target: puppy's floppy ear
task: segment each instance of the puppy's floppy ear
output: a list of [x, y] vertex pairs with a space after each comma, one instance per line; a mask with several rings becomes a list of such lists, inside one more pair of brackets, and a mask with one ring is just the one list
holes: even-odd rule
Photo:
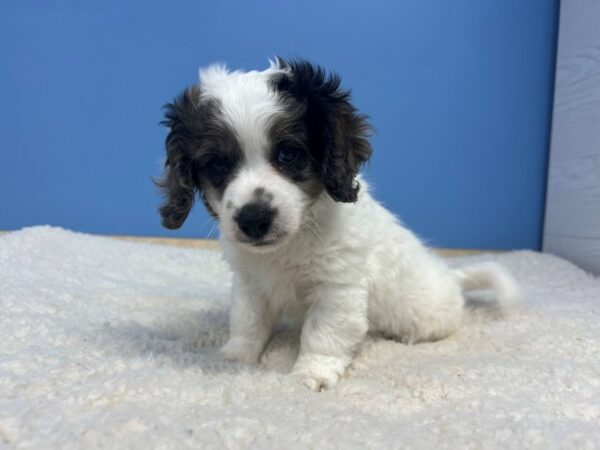
[[200, 91], [197, 86], [186, 90], [171, 103], [165, 105], [165, 119], [160, 123], [170, 128], [165, 143], [167, 156], [165, 164], [165, 172], [163, 178], [155, 182], [162, 191], [165, 199], [159, 210], [163, 226], [169, 229], [175, 229], [180, 228], [186, 219], [194, 203], [196, 193], [198, 189], [194, 179], [194, 160], [186, 147], [193, 136], [193, 117], [197, 110]]
[[372, 152], [368, 138], [372, 130], [366, 116], [359, 113], [352, 104], [350, 91], [340, 88], [340, 77], [333, 73], [328, 73], [322, 68], [305, 61], [288, 61], [278, 58], [277, 65], [288, 72], [274, 80], [276, 89], [290, 94], [305, 107], [304, 117], [308, 127], [311, 143], [311, 150], [321, 166], [322, 178], [325, 188], [334, 200], [342, 202], [355, 202], [360, 188], [355, 178], [362, 165], [368, 160]]

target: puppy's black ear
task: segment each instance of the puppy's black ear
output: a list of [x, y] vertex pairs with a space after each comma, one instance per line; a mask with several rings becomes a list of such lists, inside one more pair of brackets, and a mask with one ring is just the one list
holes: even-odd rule
[[169, 229], [179, 229], [186, 219], [194, 203], [196, 193], [198, 189], [194, 179], [194, 161], [187, 148], [192, 137], [193, 116], [197, 111], [200, 92], [198, 86], [186, 90], [171, 103], [165, 105], [165, 119], [160, 123], [170, 128], [165, 143], [167, 156], [165, 164], [165, 172], [163, 177], [155, 182], [162, 192], [165, 199], [159, 210], [163, 226]]
[[305, 106], [304, 117], [308, 127], [313, 155], [321, 165], [322, 179], [326, 190], [334, 200], [342, 202], [356, 202], [359, 186], [355, 178], [362, 165], [368, 160], [372, 152], [368, 138], [372, 130], [366, 116], [359, 113], [352, 104], [350, 91], [340, 88], [340, 79], [338, 75], [327, 72], [322, 68], [305, 61], [288, 61], [278, 58], [277, 62], [279, 67], [287, 70], [288, 74], [274, 79], [276, 90], [290, 94], [299, 102]]

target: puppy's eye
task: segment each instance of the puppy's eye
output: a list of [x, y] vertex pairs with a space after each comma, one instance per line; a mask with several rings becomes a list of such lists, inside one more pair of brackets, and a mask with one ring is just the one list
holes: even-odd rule
[[212, 172], [219, 173], [225, 173], [229, 171], [229, 162], [224, 158], [214, 158], [209, 161], [208, 165], [208, 169]]
[[290, 147], [282, 147], [278, 149], [276, 158], [278, 163], [282, 165], [288, 164], [295, 161], [300, 156], [300, 150], [296, 148]]
[[206, 168], [208, 176], [213, 183], [213, 184], [218, 185], [222, 183], [231, 170], [231, 165], [229, 161], [225, 158], [221, 157], [214, 157], [207, 163]]

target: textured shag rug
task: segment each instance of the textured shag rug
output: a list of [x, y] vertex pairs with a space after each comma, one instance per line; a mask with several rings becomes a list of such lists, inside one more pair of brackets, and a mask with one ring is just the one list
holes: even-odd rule
[[223, 361], [216, 350], [226, 340], [230, 274], [219, 252], [126, 242], [47, 227], [34, 227], [0, 236], [0, 446], [20, 448], [351, 448], [592, 448], [600, 445], [600, 280], [556, 257], [529, 252], [463, 257], [449, 261], [454, 266], [481, 260], [496, 260], [508, 267], [520, 281], [525, 295], [524, 305], [501, 318], [483, 304], [473, 305], [464, 328], [444, 341], [409, 346], [373, 337], [366, 342], [346, 375], [332, 390], [314, 394], [286, 375], [297, 352], [298, 333], [283, 330], [273, 337], [259, 366], [245, 366]]

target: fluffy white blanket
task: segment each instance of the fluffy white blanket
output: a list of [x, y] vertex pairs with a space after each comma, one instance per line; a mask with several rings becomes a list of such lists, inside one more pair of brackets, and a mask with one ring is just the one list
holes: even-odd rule
[[0, 447], [67, 448], [179, 448], [349, 448], [591, 448], [600, 445], [600, 280], [556, 257], [529, 252], [456, 258], [450, 264], [460, 265], [477, 260], [496, 259], [517, 275], [526, 295], [525, 305], [506, 317], [498, 317], [484, 304], [474, 303], [464, 328], [447, 340], [411, 346], [370, 337], [343, 380], [328, 392], [312, 393], [286, 375], [297, 351], [298, 335], [286, 330], [273, 337], [259, 366], [250, 367], [224, 362], [216, 351], [226, 338], [230, 275], [218, 252], [125, 242], [47, 227], [34, 227], [0, 236]]

